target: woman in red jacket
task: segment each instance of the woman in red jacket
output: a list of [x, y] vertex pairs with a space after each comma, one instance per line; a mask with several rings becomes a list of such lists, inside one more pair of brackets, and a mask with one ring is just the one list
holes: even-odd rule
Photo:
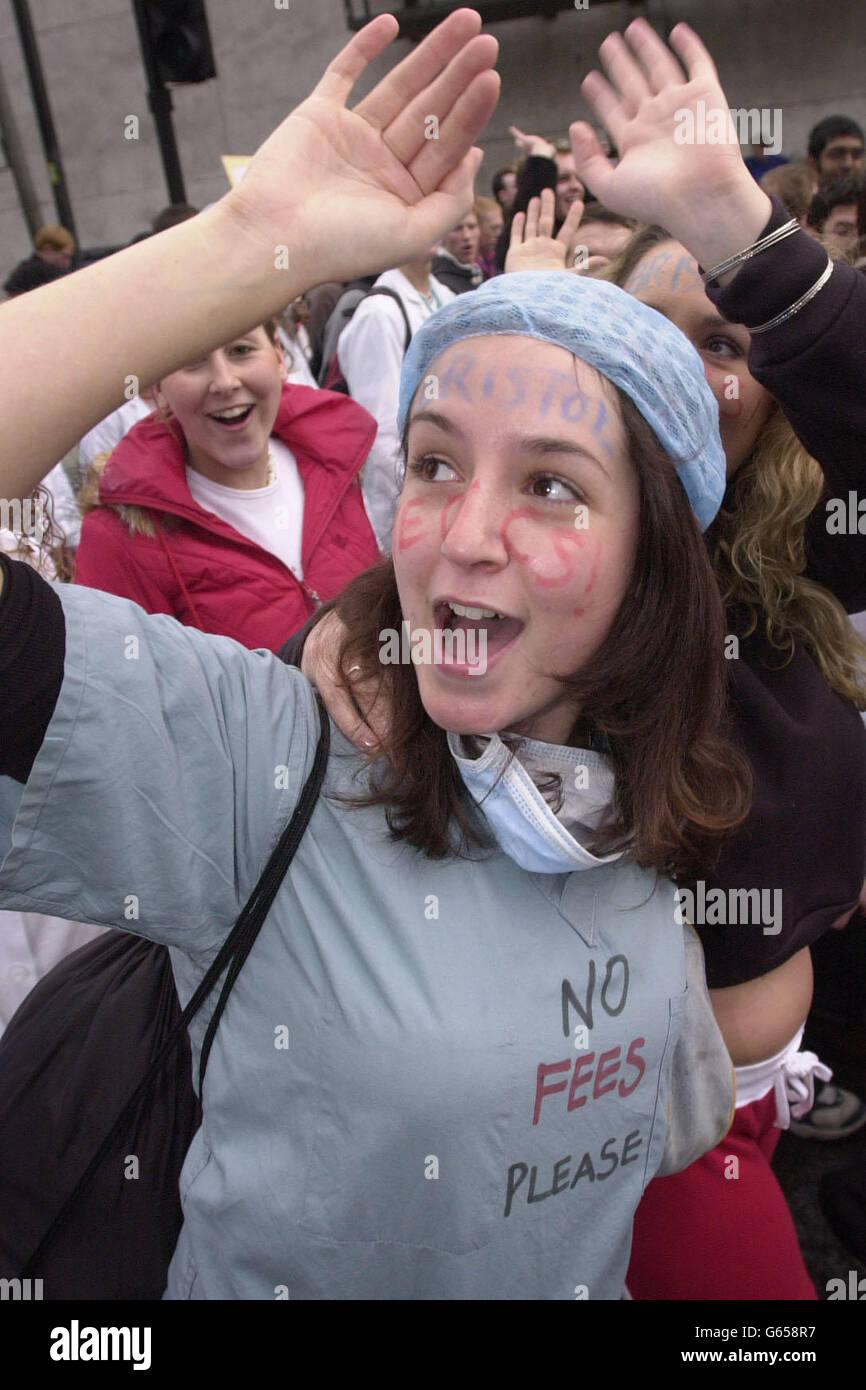
[[156, 383], [153, 392], [158, 411], [133, 426], [110, 455], [98, 483], [98, 504], [85, 516], [77, 559], [77, 582], [130, 598], [152, 613], [166, 613], [204, 631], [233, 637], [247, 646], [276, 649], [319, 605], [380, 556], [357, 479], [375, 436], [376, 424], [362, 407], [343, 395], [285, 383], [285, 363], [272, 320]]

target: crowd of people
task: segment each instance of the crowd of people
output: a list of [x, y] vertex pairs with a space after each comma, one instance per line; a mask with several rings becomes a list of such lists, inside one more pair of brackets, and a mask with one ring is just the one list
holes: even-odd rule
[[[179, 1014], [215, 962], [330, 739], [311, 819], [211, 1040], [199, 1014], [189, 1026], [194, 1071], [177, 1095], [194, 1135], [179, 1179], [183, 1221], [165, 1284], [172, 1299], [412, 1298], [770, 1299], [819, 1298], [770, 1160], [783, 1128], [809, 1139], [844, 1139], [866, 1125], [866, 1102], [836, 1081], [812, 1045], [838, 1004], [821, 965], [827, 939], [857, 962], [866, 926], [866, 646], [851, 618], [866, 608], [863, 530], [830, 523], [830, 500], [856, 497], [863, 470], [866, 207], [863, 130], [845, 115], [820, 120], [802, 160], [674, 140], [675, 113], [695, 102], [728, 109], [710, 54], [685, 24], [665, 44], [644, 19], [606, 38], [582, 92], [596, 119], [551, 138], [511, 126], [517, 158], [481, 184], [479, 138], [497, 100], [496, 46], [472, 10], [456, 11], [351, 111], [345, 101], [363, 70], [395, 37], [390, 16], [371, 21], [331, 64], [312, 96], [262, 145], [239, 188], [208, 209], [167, 208], [145, 237], [85, 268], [66, 229], [46, 226], [7, 281], [0, 325], [15, 365], [2, 384], [8, 458], [0, 488], [39, 529], [5, 515], [0, 533], [0, 1027], [0, 1116], [4, 1060], [20, 1054], [35, 983], [112, 928], [145, 940], [174, 973]], [[866, 1170], [840, 1171], [825, 1208], [840, 1240], [866, 1261]], [[31, 1252], [14, 1222], [0, 1239], [1, 1275], [17, 1274]], [[438, 112], [443, 138], [426, 142], [420, 110]], [[36, 1214], [51, 1228], [61, 1193]], [[290, 237], [289, 270], [272, 255]]]

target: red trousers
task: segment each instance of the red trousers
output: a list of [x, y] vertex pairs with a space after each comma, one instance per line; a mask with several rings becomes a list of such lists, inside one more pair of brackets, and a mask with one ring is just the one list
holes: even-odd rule
[[732, 1126], [722, 1143], [680, 1173], [651, 1181], [636, 1212], [627, 1288], [635, 1300], [815, 1300], [818, 1296], [803, 1263], [791, 1214], [769, 1163], [781, 1131], [774, 1125], [775, 1103], [773, 1093], [736, 1111]]

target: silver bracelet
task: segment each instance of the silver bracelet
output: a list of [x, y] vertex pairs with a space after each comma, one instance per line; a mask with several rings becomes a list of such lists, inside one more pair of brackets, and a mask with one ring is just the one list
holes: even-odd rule
[[706, 285], [736, 267], [760, 252], [769, 248], [793, 233], [799, 229], [799, 224], [797, 218], [791, 218], [791, 220], [748, 247], [723, 261], [701, 276]]
[[749, 329], [750, 334], [761, 333], [774, 328], [786, 321], [794, 315], [817, 294], [830, 278], [835, 264], [828, 255], [827, 265], [818, 279], [800, 298], [785, 311], [763, 324]]

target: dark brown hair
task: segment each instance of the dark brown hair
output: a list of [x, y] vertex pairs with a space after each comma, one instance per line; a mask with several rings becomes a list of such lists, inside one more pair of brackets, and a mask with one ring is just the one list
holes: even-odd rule
[[[705, 871], [719, 847], [722, 835], [746, 817], [752, 781], [746, 760], [719, 734], [725, 699], [723, 606], [702, 536], [672, 462], [631, 400], [617, 390], [632, 461], [638, 473], [640, 492], [639, 534], [631, 579], [610, 632], [583, 669], [561, 682], [582, 708], [578, 727], [590, 726], [609, 738], [616, 789], [613, 821], [597, 831], [589, 847], [596, 854], [626, 849], [638, 863], [672, 875]], [[400, 631], [402, 616], [392, 563], [388, 561], [352, 580], [340, 594], [335, 607], [347, 630], [338, 662], [345, 686], [350, 666], [361, 667], [357, 679], [380, 689], [390, 708], [390, 729], [375, 789], [356, 803], [383, 806], [392, 834], [436, 858], [469, 853], [488, 845], [446, 744], [446, 734], [425, 713], [413, 668], [379, 662], [382, 630]]]

